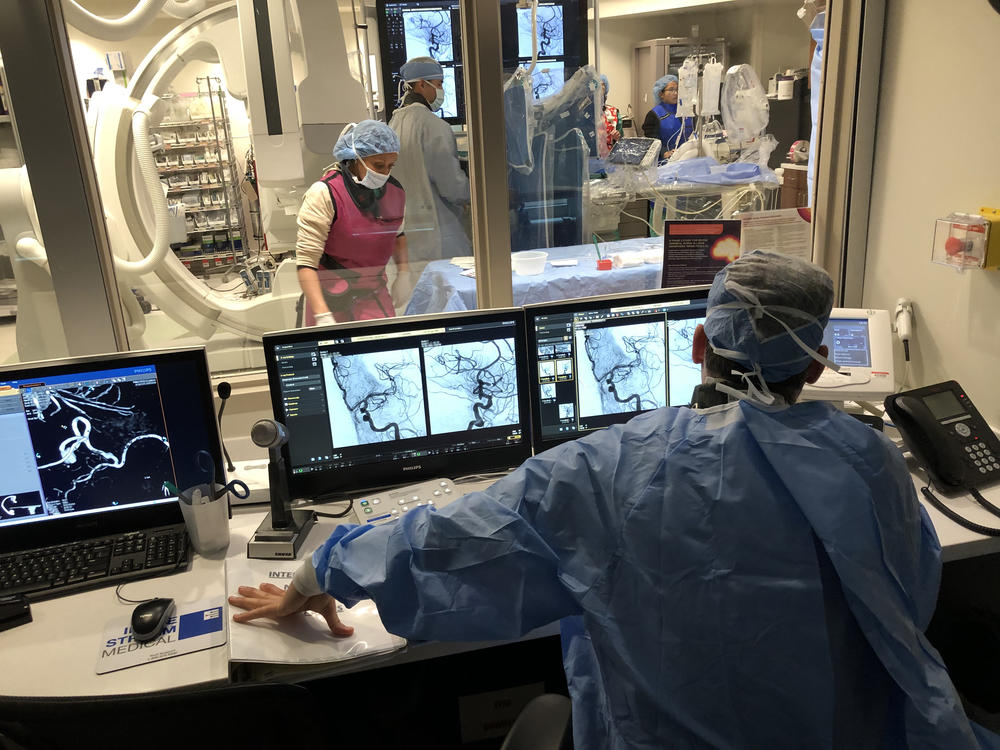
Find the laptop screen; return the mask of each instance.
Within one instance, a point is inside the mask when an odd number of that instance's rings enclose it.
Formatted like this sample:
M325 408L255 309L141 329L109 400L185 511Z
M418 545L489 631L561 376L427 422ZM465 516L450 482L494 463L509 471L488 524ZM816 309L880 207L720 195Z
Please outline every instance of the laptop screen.
M106 528L106 518L119 513L113 533L124 523L161 523L180 518L176 496L164 484L182 488L212 481L212 462L217 480L222 480L218 432L212 405L211 387L203 349L186 349L169 352L137 352L13 367L0 370L0 549L6 549L16 527L19 538L43 539L42 543L62 542L64 538L45 540L46 527ZM208 453L199 462L198 451Z

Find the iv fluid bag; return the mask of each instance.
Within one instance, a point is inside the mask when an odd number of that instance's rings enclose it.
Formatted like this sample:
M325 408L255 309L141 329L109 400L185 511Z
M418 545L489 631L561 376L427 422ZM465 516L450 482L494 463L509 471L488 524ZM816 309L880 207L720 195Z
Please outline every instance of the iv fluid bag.
M700 115L716 115L720 114L719 103L720 89L722 81L722 65L714 60L704 66L702 78L702 89Z
M676 117L681 118L695 116L698 82L698 64L694 57L687 57L678 71L678 101Z

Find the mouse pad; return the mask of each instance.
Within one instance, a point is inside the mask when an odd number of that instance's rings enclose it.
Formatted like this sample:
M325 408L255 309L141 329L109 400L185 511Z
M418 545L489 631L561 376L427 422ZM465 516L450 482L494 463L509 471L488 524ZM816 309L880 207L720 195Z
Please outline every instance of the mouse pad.
M140 643L133 638L131 630L131 609L108 623L99 649L96 672L102 674L223 645L227 642L228 635L223 598L217 598L188 603L177 603L177 611L170 619L161 634L152 641Z

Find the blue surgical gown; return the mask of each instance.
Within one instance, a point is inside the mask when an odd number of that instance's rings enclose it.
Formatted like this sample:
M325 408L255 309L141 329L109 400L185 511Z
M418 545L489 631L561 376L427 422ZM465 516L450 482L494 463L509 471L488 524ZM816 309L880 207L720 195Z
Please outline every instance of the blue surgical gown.
M934 609L940 574L940 549L934 530L918 501L902 455L884 436L823 402L775 408L740 402L704 410L662 408L542 453L484 492L470 494L434 513L421 508L391 526L341 526L311 558L321 587L347 605L372 597L388 630L408 638L446 640L510 639L562 617L564 663L572 699L576 748L834 748L839 731L837 705L872 705L866 695L838 695L838 673L854 664L855 654L831 651L831 622L855 622L889 692L877 716L865 719L883 739L876 747L978 747L942 661L923 634ZM824 593L821 556L834 580Z

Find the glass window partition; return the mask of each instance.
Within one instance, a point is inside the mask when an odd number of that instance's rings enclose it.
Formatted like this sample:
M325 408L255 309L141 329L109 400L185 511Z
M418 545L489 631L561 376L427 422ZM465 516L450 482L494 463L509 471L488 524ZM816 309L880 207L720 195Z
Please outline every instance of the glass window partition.
M75 0L64 3L76 74L89 126L94 159L119 284L127 290L129 347L206 344L214 373L262 367L261 336L267 332L311 323L394 314L403 308L407 285L397 270L404 261L393 204L398 184L378 185L379 172L392 166L372 159L396 149L386 142L347 137L348 152L333 153L347 125L375 117L364 2L306 0L241 0L237 3L167 4L159 12L113 21L132 9L129 2L104 3L92 14Z
M809 108L810 20L798 18L799 0L684 7L683 3L653 10L616 2L594 3L586 29L591 43L572 64L567 54L576 35L575 14L586 17L587 4L571 0L540 0L519 11L519 50L530 52L512 68L504 58L504 103L514 305L661 286L665 222L727 220L745 212L808 206L807 159L812 127Z
M51 16L45 3L6 6L0 17L0 361L8 363L116 350L125 337L117 313L118 297L101 252L104 228L92 190L92 174L86 155L83 118L67 117L61 92L69 81L64 45L50 29Z

